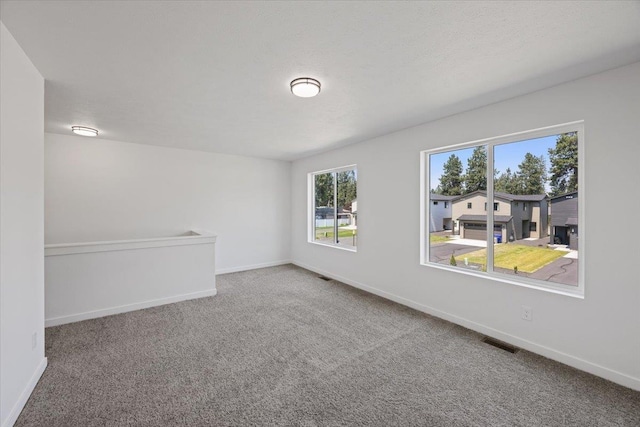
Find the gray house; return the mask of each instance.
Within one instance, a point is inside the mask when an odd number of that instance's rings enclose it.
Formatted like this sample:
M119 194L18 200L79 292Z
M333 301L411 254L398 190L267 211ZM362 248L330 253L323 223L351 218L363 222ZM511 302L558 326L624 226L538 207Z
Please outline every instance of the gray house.
M578 250L578 192L572 192L553 197L550 201L551 228L550 241L552 243L563 244L568 245L570 249Z
M542 238L547 236L548 198L545 194L529 195L518 195L499 192L495 192L493 204L494 218L494 237L502 243L527 238ZM486 191L476 191L465 195L456 197L452 202L452 217L454 221L454 233L468 239L485 240L487 236L487 198Z

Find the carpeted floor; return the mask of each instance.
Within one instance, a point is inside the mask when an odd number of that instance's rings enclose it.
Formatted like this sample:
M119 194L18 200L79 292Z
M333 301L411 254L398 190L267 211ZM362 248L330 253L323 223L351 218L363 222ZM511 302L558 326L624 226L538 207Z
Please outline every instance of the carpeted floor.
M51 328L46 331L46 352L50 363L18 421L16 426L242 426L246 425L291 426L601 426L640 426L640 393L524 351L512 354L480 342L481 335L336 282L320 280L315 274L291 265L218 276L218 296Z

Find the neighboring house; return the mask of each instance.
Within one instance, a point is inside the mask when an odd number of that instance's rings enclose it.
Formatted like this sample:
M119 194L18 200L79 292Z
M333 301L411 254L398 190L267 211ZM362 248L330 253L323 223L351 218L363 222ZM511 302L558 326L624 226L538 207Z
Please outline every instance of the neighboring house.
M527 238L541 238L547 236L548 228L548 198L545 194L533 195L519 195L497 192L494 195L493 209L495 213L494 218L494 236L499 243ZM464 238L480 240L486 240L486 230L487 200L486 191L476 191L465 195L456 197L452 202L452 217L454 221L454 233Z
M320 206L315 208L315 215L316 219L333 219L334 217L334 209L333 207L325 206ZM339 208L339 213L341 209L342 208Z
M578 250L578 192L572 192L553 197L550 200L551 229L550 242L568 245L570 249Z
M430 225L429 232L448 230L453 230L452 209L452 200L460 196L449 196L430 193Z
M333 226L334 214L334 208L327 206L319 206L321 207L316 207L315 211L316 227L322 227ZM337 215L338 217L338 226L347 225L353 223L353 215L349 211L339 207Z
M351 209L352 219L351 225L356 226L357 226L357 199L352 201Z

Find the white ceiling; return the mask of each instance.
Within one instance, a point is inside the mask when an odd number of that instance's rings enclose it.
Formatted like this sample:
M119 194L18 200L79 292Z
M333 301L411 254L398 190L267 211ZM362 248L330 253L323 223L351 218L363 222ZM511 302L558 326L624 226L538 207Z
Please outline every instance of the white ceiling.
M98 128L103 138L132 142L279 159L293 159L362 140L640 60L640 2L354 2L218 2L156 1L136 2L50 1L2 1L0 17L46 80L46 132L69 133L72 123ZM289 91L290 80L306 75L322 81L322 94L312 99L295 98Z

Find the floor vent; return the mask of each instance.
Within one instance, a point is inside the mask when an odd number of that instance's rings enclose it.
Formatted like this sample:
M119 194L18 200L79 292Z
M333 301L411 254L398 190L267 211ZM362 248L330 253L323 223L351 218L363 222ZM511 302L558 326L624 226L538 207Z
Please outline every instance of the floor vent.
M329 281L333 279L330 278L325 276L318 276L318 278L325 281Z
M490 337L485 337L482 339L482 343L483 342L503 350L509 352L513 354L517 353L520 349L516 347L501 341L494 339Z

